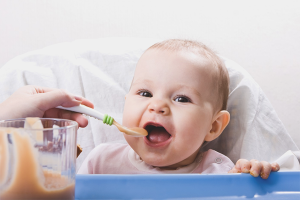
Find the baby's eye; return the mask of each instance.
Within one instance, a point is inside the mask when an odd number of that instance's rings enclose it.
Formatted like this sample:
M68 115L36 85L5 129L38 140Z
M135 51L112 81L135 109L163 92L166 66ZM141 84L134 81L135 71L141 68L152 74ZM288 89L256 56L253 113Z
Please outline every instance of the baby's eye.
M152 95L149 91L145 90L140 90L139 92L138 90L138 95L145 97L152 97Z
M191 101L189 97L182 95L184 96L179 96L175 97L174 101L179 102L185 103L190 102L191 102Z

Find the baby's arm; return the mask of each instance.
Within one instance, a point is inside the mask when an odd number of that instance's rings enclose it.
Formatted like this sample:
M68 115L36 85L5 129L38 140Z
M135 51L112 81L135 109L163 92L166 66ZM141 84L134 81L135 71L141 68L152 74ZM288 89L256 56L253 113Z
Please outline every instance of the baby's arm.
M270 172L275 172L279 170L280 168L278 164L277 163L273 163L271 164L265 161L258 161L254 159L253 159L249 161L245 159L239 159L236 163L236 165L228 172L231 173L250 173L252 176L257 177L260 175L263 179L267 179L269 176Z

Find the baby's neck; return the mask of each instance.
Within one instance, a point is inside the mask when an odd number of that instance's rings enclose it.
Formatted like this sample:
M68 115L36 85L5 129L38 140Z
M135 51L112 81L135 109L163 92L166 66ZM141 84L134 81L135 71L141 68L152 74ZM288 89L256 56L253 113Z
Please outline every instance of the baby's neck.
M195 160L199 152L199 148L197 151L195 151L192 155L185 159L179 162L172 165L159 167L160 169L167 170L175 170L179 168L184 167L193 163Z

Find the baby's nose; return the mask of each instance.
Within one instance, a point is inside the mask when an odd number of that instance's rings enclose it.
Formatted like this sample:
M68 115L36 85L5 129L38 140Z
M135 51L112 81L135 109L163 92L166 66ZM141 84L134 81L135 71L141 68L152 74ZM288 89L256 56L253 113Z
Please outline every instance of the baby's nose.
M148 109L150 113L153 112L157 113L155 114L159 114L168 115L170 112L170 110L168 105L165 101L161 100L157 100L157 99L155 100L153 99L150 104L149 103Z

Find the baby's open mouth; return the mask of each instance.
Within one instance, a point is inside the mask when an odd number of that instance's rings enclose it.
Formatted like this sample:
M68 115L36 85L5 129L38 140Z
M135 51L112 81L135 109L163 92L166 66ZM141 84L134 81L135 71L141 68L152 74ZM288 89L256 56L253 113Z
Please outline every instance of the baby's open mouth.
M144 128L147 130L148 134L147 138L149 142L154 143L161 143L167 141L171 136L167 131L165 128L158 124L149 124Z

